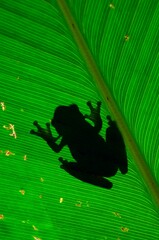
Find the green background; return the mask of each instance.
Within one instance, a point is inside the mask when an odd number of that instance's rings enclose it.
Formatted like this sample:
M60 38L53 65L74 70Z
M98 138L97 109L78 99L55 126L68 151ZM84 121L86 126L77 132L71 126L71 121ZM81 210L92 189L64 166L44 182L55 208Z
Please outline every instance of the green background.
M59 154L54 153L43 140L34 136L29 133L33 127L32 123L35 119L43 126L52 118L54 110L58 105L68 105L76 102L83 114L89 113L86 103L90 99L95 105L98 100L103 101L101 94L94 81L66 23L65 19L56 1L32 0L0 0L0 158L0 239L18 239L59 240L63 239L86 240L159 240L159 212L128 148L129 171L127 175L118 174L111 178L114 187L110 190L99 188L77 180L62 170L58 161L58 157L63 157L69 161L73 160L66 146ZM158 119L159 113L158 89L159 75L159 33L158 29L159 15L159 1L117 0L112 1L98 0L67 0L66 2L74 18L113 97L130 130L131 134L138 145L157 184L159 184L159 123ZM101 112L103 127L100 134L104 137L106 126L105 116L111 112L103 102ZM7 130L10 124L14 125L16 136L11 136L13 129ZM52 129L55 137L57 133ZM128 35L128 41L124 37Z

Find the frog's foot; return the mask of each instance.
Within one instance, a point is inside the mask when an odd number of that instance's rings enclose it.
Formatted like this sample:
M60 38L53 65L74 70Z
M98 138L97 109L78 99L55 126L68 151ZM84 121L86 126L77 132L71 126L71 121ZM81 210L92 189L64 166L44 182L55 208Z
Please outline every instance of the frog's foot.
M93 174L88 173L82 170L78 164L78 163L73 162L69 162L66 160L61 159L63 158L59 158L59 160L62 164L63 165L59 166L71 175L76 178L84 182L100 187L104 188L111 189L113 185L109 180L101 176L97 176Z
M70 163L66 160L65 160L61 157L60 156L58 160L63 164L59 167L63 168L63 165L66 165Z
M110 115L107 115L106 118L108 122L108 125L111 127L116 127L116 122L112 120Z
M79 168L77 163L75 162L69 162L66 160L65 160L61 157L60 156L58 160L63 164L60 166L61 168L67 170L65 169L70 169L76 171L78 171Z

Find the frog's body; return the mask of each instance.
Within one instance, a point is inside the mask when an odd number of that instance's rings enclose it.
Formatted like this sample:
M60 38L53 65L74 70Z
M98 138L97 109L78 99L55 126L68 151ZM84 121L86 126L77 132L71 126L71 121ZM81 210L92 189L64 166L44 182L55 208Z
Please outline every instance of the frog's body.
M38 128L38 132L33 131L32 129L31 133L39 136L45 139L50 147L56 152L60 152L63 147L67 145L72 155L76 162L69 162L61 158L59 159L62 164L62 168L64 169L72 175L86 182L88 182L108 188L112 188L112 183L102 177L109 177L113 176L117 173L118 167L123 174L127 173L127 160L124 142L115 122L111 120L109 116L107 117L109 126L106 131L106 141L99 135L102 125L102 121L100 115L100 102L97 103L97 108L93 108L92 104L89 102L86 104L90 107L91 112L90 116L87 115L85 116L80 112L78 106L74 104L69 106L60 106L55 109L54 115L51 121L52 126L54 127L59 135L57 138L53 138L50 128L50 124L47 124L48 128L48 132L46 135L46 130L44 131L36 121L34 124ZM94 127L86 121L86 118L88 118L94 122ZM61 137L61 141L59 145L56 144L56 140Z

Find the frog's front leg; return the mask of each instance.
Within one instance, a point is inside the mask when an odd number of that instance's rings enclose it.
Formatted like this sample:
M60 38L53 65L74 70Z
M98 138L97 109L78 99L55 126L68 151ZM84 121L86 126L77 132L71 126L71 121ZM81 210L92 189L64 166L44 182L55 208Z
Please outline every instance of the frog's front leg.
M98 176L94 174L91 174L86 171L84 171L78 163L74 162L68 162L67 160L63 160L62 156L61 158L60 156L59 160L62 164L63 165L59 166L71 175L76 178L84 182L95 185L96 186L104 188L111 189L113 185L109 180L101 176Z
M46 141L49 146L53 151L57 153L61 151L61 150L66 144L65 139L62 137L60 144L56 144L56 141L60 138L61 138L60 134L57 138L56 136L56 138L52 136L51 130L50 127L50 123L46 123L46 129L41 127L36 120L35 122L34 120L33 125L37 127L37 131L33 130L30 131L30 133L39 137L40 137Z
M49 139L50 139L55 142L56 141L61 137L59 136L55 138L53 137L51 131L50 127L50 123L46 123L46 129L41 127L38 122L39 121L35 121L34 120L33 125L37 127L37 131L31 130L30 133L34 135L38 136L42 138L46 141Z
M94 108L90 100L89 102L88 100L87 105L89 108L91 112L90 115L87 115L86 113L85 118L86 118L90 120L94 123L94 128L98 131L96 132L100 132L100 131L102 127L102 120L100 114L101 102L99 101L98 100L96 108Z

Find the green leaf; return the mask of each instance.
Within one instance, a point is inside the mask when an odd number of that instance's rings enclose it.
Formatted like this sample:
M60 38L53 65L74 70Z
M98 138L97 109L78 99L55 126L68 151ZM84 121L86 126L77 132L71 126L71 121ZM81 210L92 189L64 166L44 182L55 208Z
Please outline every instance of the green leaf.
M159 94L158 86L159 46L158 42L159 36L158 26L159 4L154 1L119 1L75 0L71 1L39 0L1 0L0 7L0 77L1 81L0 92L0 121L1 125L0 130L0 165L1 169L0 184L0 232L3 239L76 239L80 240L129 239L159 239L158 216L159 195L158 191L159 177L159 150L158 146L159 126L158 118L159 114ZM79 181L60 169L58 156L73 161L68 149L64 148L58 155L52 152L43 141L29 134L34 120L38 120L41 125L51 120L54 109L59 105L77 104L84 115L89 112L86 103L90 99L93 103L102 100L102 109L101 114L104 124L100 135L104 137L107 124L104 117L109 114L116 120L126 142L129 164L129 171L127 175L118 174L112 178L113 186L111 190L102 189ZM10 135L13 129L7 129L10 123L14 126L16 137Z

